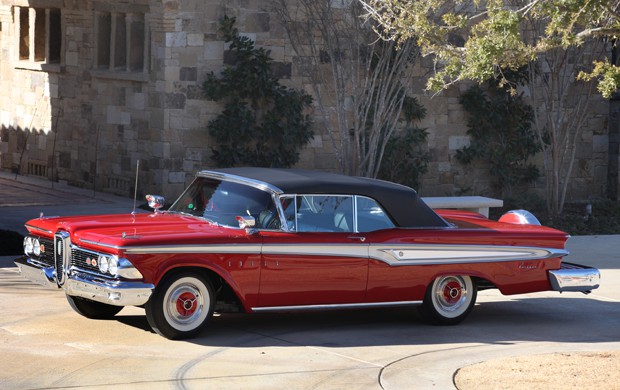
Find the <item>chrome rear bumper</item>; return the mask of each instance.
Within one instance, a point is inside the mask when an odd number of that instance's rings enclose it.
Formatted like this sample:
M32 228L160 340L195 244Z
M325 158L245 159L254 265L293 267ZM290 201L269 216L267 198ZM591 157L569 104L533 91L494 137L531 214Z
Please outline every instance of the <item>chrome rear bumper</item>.
M600 273L598 269L583 266L576 264L562 262L561 269L548 271L549 281L553 290L562 292L565 291L574 291L588 293L599 287L600 279Z
M135 281L128 281L104 278L77 271L73 268L62 287L67 295L80 297L107 304L118 306L139 306L145 304L148 300L154 288L154 285ZM55 289L59 289L55 276L55 271L53 267L48 267L24 257L14 261L23 277L31 281L49 288Z

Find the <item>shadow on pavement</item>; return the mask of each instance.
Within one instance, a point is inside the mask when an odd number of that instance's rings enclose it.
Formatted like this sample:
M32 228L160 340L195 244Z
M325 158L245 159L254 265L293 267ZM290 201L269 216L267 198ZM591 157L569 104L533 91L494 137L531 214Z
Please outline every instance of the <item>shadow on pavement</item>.
M467 320L456 326L434 326L426 324L414 308L263 314L216 314L207 328L200 337L186 341L199 345L225 347L315 346L341 348L368 346L392 346L416 344L452 344L481 343L506 345L525 342L591 343L620 341L620 307L617 303L585 298L531 298L517 299L513 298L509 301L479 303ZM129 326L150 331L146 318L141 316L122 316L122 311L116 319Z

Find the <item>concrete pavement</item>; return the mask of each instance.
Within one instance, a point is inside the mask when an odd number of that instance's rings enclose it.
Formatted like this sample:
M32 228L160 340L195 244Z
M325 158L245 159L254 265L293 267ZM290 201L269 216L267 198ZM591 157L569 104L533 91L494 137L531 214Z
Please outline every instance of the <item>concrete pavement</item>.
M209 329L195 340L176 342L167 340L150 331L142 308L124 308L113 321L86 320L71 310L62 293L45 289L22 279L8 257L0 265L0 386L4 389L77 388L98 388L157 389L161 388L196 389L266 388L307 389L453 389L452 376L458 368L489 359L556 352L620 350L620 240L620 236L572 237L567 246L571 252L568 260L598 267L602 272L602 286L589 295L547 292L506 297L493 290L482 291L473 312L463 324L453 327L428 326L409 308L311 313L249 315L229 314L214 317ZM88 214L132 211L133 200L79 190L31 180L15 182L12 175L0 174L0 229L21 230L25 220L38 216L41 210L47 215Z
M133 200L109 194L74 187L61 183L55 183L45 180L15 175L0 171L0 229L13 230L25 234L24 222L29 219L36 218L42 213L47 216L62 215L99 214L132 212ZM144 198L138 200L138 205L145 202Z

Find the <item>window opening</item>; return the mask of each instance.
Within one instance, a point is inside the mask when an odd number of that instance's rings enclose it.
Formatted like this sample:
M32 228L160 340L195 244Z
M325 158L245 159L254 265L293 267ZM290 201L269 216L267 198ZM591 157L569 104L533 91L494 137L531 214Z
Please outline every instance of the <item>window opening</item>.
M99 68L103 67L108 68L110 64L110 53L111 49L110 45L111 27L111 14L107 13L99 13L97 16L97 35L98 39L97 44L97 62L96 66Z
M30 51L30 32L29 34L30 27L29 8L19 8L17 12L19 13L19 60L28 60Z
M18 57L20 61L26 61L50 63L60 63L62 42L61 13L60 9L52 8L38 8L16 7L15 12L18 23L18 35L19 39L18 50Z
M119 72L143 72L146 68L146 43L147 35L144 14L138 13L106 12L100 11L96 13L95 21L96 25L96 53L95 68L102 70L107 70Z

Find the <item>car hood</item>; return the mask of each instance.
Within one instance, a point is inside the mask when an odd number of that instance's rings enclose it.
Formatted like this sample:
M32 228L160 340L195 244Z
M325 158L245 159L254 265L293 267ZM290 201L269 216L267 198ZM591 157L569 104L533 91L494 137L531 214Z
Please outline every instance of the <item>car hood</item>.
M200 218L187 215L167 213L149 214L140 214L96 215L69 217L40 218L31 220L26 223L26 227L34 234L46 233L50 235L59 230L70 232L72 242L84 244L86 246L100 246L121 248L135 246L177 244L189 244L214 240L220 242L239 239L248 235L243 229L217 225Z

